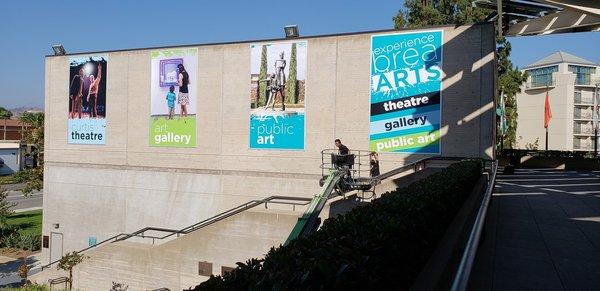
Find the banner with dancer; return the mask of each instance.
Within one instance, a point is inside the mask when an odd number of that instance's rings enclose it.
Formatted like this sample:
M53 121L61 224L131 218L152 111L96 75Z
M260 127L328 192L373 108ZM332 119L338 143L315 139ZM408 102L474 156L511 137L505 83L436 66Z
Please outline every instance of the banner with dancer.
M69 94L68 135L67 139L69 144L83 144L102 145L106 144L106 90L107 56L86 56L84 57L74 57L70 58Z
M442 71L442 53L443 33L440 29L435 31L373 35L371 41L370 137L370 147L371 151L433 154L440 154L440 142Z
M305 95L307 42L305 41L251 44L251 89L250 100L251 104L249 136L249 145L251 149L303 150L305 137Z
M198 62L197 48L182 48L180 49L168 49L151 52L151 98L150 129L149 140L150 146L171 147L196 147L197 82Z

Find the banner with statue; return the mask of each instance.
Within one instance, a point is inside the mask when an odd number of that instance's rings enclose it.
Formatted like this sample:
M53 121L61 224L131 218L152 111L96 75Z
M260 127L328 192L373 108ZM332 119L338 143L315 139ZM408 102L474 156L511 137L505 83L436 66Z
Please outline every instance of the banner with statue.
M442 85L442 55L443 33L441 29L434 31L373 35L371 40L370 135L370 147L371 151L431 154L440 154L441 95Z
M305 137L305 87L307 67L306 57L307 53L307 41L286 42L255 44L251 44L251 89L250 100L251 104L249 136L249 148L257 149L303 150Z

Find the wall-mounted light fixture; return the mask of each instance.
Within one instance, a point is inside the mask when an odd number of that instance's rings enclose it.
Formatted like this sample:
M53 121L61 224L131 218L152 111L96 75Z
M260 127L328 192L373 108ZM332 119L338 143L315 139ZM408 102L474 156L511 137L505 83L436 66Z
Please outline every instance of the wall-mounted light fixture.
M288 25L284 27L286 38L294 38L299 37L299 33L297 25Z
M63 45L57 44L59 45L53 45L52 48L54 52L55 55L64 55L66 54L66 50L64 49Z

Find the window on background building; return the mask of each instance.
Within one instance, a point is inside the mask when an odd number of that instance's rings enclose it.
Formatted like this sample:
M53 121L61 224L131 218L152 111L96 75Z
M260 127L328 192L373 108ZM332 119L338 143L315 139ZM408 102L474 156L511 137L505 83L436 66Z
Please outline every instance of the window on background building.
M579 104L584 103L581 97L581 91L575 91L574 94L574 99L575 103Z
M546 67L528 70L526 71L531 78L531 87L540 87L549 86L553 85L552 73L558 71L558 66L549 66L551 67Z
M580 66L574 65L569 65L567 70L576 74L575 84L578 85L591 85L591 75L596 73L595 72L595 67Z

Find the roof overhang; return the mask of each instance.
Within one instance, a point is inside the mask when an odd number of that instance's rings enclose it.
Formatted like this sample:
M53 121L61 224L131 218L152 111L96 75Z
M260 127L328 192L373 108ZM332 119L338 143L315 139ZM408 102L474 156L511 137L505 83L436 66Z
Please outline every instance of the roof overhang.
M478 0L473 2L474 6L486 9L493 10L487 20L491 21L497 19L498 13L498 1L501 1L503 26L503 34L507 36L520 36L593 31L600 31L600 1L596 0L530 0L526 1L504 0Z
M21 147L21 143L17 142L0 142L0 149L19 149Z

